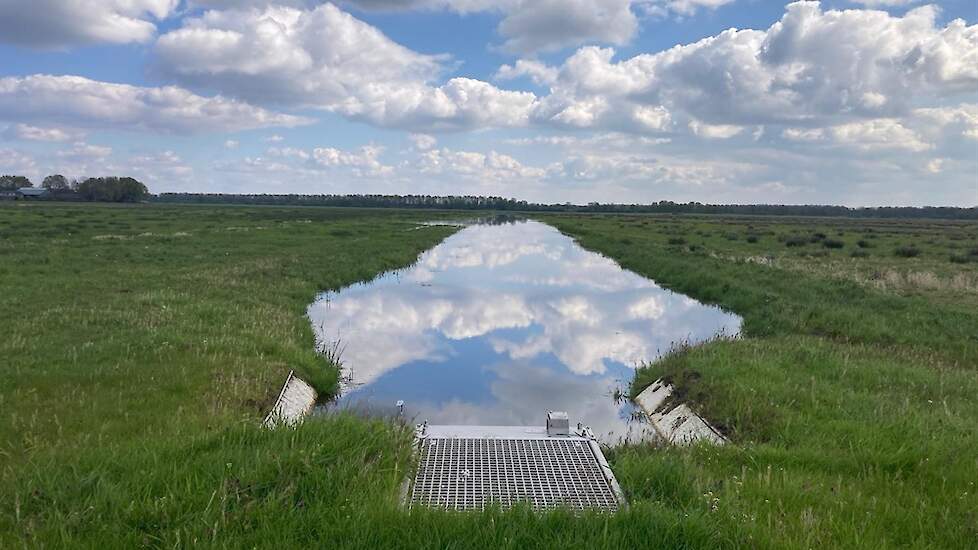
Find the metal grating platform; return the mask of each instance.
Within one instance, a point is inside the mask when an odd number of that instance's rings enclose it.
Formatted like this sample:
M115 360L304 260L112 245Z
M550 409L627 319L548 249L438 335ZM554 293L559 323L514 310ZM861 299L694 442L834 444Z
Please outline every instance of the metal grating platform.
M550 437L531 429L500 428L494 432L491 427L478 428L478 435L432 426L432 433L419 436L419 464L409 495L408 504L452 510L479 510L495 505L505 509L523 501L537 510L565 507L578 510L594 509L615 512L620 506L620 490L597 444L592 438L577 436Z

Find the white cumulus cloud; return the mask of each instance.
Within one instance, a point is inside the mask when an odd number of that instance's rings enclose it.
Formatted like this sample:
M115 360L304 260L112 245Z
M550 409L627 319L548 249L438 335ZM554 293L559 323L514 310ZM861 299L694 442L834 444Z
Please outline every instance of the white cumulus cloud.
M625 44L632 39L638 30L639 22L633 6L646 4L648 0L346 0L345 5L367 10L406 10L411 9L446 10L461 14L480 12L491 12L500 14L501 18L496 30L503 40L499 47L503 50L511 53L528 54L558 50L587 43Z
M26 124L62 124L80 127L183 133L229 131L274 126L293 126L308 123L308 119L273 112L235 100L219 97L203 97L175 86L147 87L101 82L77 76L32 75L25 77L0 77L0 120L22 121Z
M375 145L365 145L356 150L343 150L332 147L318 147L310 150L288 147L281 148L273 147L267 151L273 157L298 159L303 162L306 169L319 170L340 168L349 170L351 174L357 177L375 177L392 175L394 168L381 162L380 157L385 149Z
M611 48L584 47L560 65L549 95L541 99L534 113L535 121L609 129L642 129L623 114L636 112L635 106L653 106L697 121L691 128L769 124L826 124L844 118L886 118L907 113L915 99L972 92L978 87L978 26L968 26L960 19L941 27L936 24L936 8L922 6L901 17L871 10L823 11L817 2L797 2L789 5L783 18L766 30L730 30L691 44L617 61Z
M409 138L415 149L422 151L434 148L437 143L437 139L431 135L414 133L409 135Z
M595 42L617 44L625 44L634 36L638 28L638 21L631 9L631 0L527 0L518 4L517 8L508 13L499 25L498 31L505 39L502 48L512 53L527 53L556 50L578 45L584 42Z
M82 159L97 159L107 157L112 154L112 148L110 147L91 144L84 142L77 142L69 149L64 149L57 152L56 155L63 158Z
M711 139L729 139L741 133L745 127L734 125L712 125L703 123L694 119L690 121L688 125L690 129L695 135Z
M77 131L58 127L42 127L34 126L27 124L20 123L9 126L4 132L4 136L10 139L47 142L61 142L70 141L81 137L81 133Z
M672 15L679 17L685 17L694 15L702 9L715 9L733 2L736 0L649 0L638 3L642 12L653 17L666 17Z
M162 69L187 86L209 89L254 102L319 108L382 126L427 130L457 130L490 126L511 126L525 124L536 98L532 93L502 90L486 82L465 78L454 78L439 86L432 83L442 70L440 57L418 54L392 41L378 30L328 3L310 10L279 7L211 12L185 21L183 26L162 36L156 45Z
M180 0L0 0L0 41L29 47L54 48L93 43L140 43L150 41L156 34L156 22L165 19L176 10Z
M418 171L422 174L435 175L454 175L481 181L506 181L516 179L524 179L541 178L546 174L545 170L537 167L527 166L510 156L493 151L486 153L454 150L446 148L429 150L421 154L417 163Z

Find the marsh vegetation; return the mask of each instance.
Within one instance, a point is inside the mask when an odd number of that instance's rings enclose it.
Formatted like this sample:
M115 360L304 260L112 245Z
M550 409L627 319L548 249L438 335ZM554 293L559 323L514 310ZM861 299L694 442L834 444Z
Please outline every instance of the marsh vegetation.
M711 508L727 525L719 529L777 546L884 547L892 546L967 547L978 539L975 487L978 468L978 401L978 266L955 259L978 243L978 226L970 223L820 219L632 217L554 217L547 220L590 247L670 288L742 314L744 338L682 348L638 371L631 387L633 396L659 377L669 379L688 403L722 428L735 444L719 449L622 449L613 460L620 479L629 494L667 501L680 508ZM755 242L717 236L730 233L757 235ZM657 472L668 472L674 479L666 481Z
M978 263L978 227L971 222L735 217L550 215L539 218L632 271L705 303L716 304L743 317L744 338L684 348L638 372L631 392L659 376L670 376L690 403L726 430L734 444L721 448L622 447L608 455L632 506L615 516L533 515L526 510L459 515L398 508L398 487L411 464L410 431L397 424L340 414L282 431L260 430L257 425L289 368L297 368L323 392L335 390L338 371L315 352L314 335L304 312L312 296L406 265L459 228L417 224L447 214L317 208L35 204L0 206L0 311L6 326L0 345L0 406L0 547L79 546L124 547L319 545L328 540L335 547L501 548L549 547L969 547L978 536L975 472L978 468ZM912 246L920 253L905 258L894 251Z

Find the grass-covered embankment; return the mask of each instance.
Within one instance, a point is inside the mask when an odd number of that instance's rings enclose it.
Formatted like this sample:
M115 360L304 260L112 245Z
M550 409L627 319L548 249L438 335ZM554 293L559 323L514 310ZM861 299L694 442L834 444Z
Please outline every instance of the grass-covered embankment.
M438 227L410 230L414 223L440 214L338 209L0 204L1 310L8 335L0 341L0 400L5 420L0 425L0 547L136 547L453 548L716 547L746 540L716 530L706 511L679 509L658 501L637 502L628 512L612 517L575 518L565 513L539 516L520 509L506 514L449 514L417 510L408 515L396 499L411 462L411 430L384 422L339 415L304 423L298 430L264 430L258 426L289 368L297 368L323 390L331 387L337 372L313 353L313 336L304 312L319 290L341 286L407 263L456 228Z
M735 444L723 448L670 449L651 454L644 449L621 450L613 457L616 473L631 498L664 500L679 508L710 508L719 530L735 529L755 541L790 547L970 547L978 543L978 398L978 228L975 224L811 219L762 219L607 216L546 218L585 246L617 259L622 265L692 297L720 305L743 316L745 338L679 350L638 372L631 388L634 396L657 378L668 377L693 406L727 431Z
M143 544L166 546L206 539L228 542L228 533L254 533L252 541L272 540L276 522L292 508L333 494L354 493L362 476L391 467L402 447L390 445L390 428L341 422L325 435L268 434L255 428L291 367L326 393L333 390L338 372L314 352L313 335L304 311L318 291L342 286L408 263L455 229L438 227L410 230L424 215L334 209L6 204L0 206L0 316L3 320L0 356L0 547L99 545L127 547ZM329 470L333 474L298 483L291 478ZM347 444L349 456L332 452Z
M313 336L303 313L317 291L343 285L407 263L454 228L407 229L433 213L305 208L54 205L0 205L0 309L6 333L0 340L0 547L268 547L429 548L856 547L967 547L975 538L976 421L975 310L973 247L977 247L975 225L883 222L852 228L853 221L709 218L549 216L544 219L633 269L697 298L722 304L744 316L748 339L713 343L667 359L637 379L673 373L696 405L728 429L736 444L723 448L617 450L610 457L631 505L614 517L508 514L405 513L397 504L398 488L410 464L410 432L390 424L342 416L304 424L297 430L262 431L257 425L289 368L296 368L322 388L330 388L337 374L313 353ZM914 258L894 253L913 243L920 249ZM785 244L794 233L805 243Z

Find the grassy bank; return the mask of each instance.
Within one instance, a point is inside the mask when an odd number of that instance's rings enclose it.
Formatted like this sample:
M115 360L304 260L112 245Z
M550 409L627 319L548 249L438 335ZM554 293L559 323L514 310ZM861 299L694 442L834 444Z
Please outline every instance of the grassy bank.
M974 224L817 219L632 217L555 217L547 219L587 247L612 256L624 266L690 296L725 307L744 316L745 338L680 350L638 372L631 388L634 396L660 376L672 380L687 401L726 431L735 444L722 449L670 449L651 454L642 449L624 450L615 457L615 467L632 498L667 499L686 507L700 498L711 501L719 525L736 525L749 536L778 546L883 547L902 546L960 548L978 544L978 430L978 227ZM666 484L643 476L666 468L676 479Z
M337 372L315 354L305 309L318 291L348 284L410 261L455 229L442 226L412 230L416 222L439 214L334 209L61 205L33 204L0 208L0 279L5 290L0 305L8 330L0 345L4 421L0 426L0 547L222 547L457 548L734 546L736 534L719 533L702 510L683 511L660 502L638 502L628 514L582 519L559 513L542 517L525 511L465 516L419 511L407 515L395 499L410 462L410 429L343 415L305 424L298 430L265 431L257 427L290 367L328 391Z
M722 305L744 316L747 337L680 352L637 374L634 391L656 376L672 376L695 406L724 426L736 444L724 448L660 449L640 447L615 450L609 457L632 505L613 517L495 513L462 515L400 510L395 499L410 462L409 432L394 425L341 416L274 433L256 428L290 367L325 391L334 386L336 371L313 352L313 337L303 312L316 294L410 262L454 228L409 229L433 213L305 208L24 204L0 206L0 312L7 332L0 340L0 411L0 547L299 547L397 548L850 547L967 547L978 538L975 510L978 332L974 286L978 264L969 259L978 228L966 224L673 217L548 216L544 219L631 269L699 299ZM911 245L918 253L896 252Z
M260 521L244 512L253 504L226 500L257 489L234 485L240 468L256 468L264 496L280 502L292 493L286 471L268 471L311 452L324 441L298 443L248 429L268 408L290 367L325 392L333 391L337 370L314 353L312 331L303 313L316 292L345 285L407 263L453 230L441 226L412 230L418 217L398 213L331 209L13 204L0 206L0 314L5 324L0 342L0 406L5 420L0 423L0 547L39 543L54 545L103 542L128 547L142 543L170 545L209 533L219 541L230 520ZM348 428L350 439L370 441L370 427ZM256 440L253 450L241 445ZM228 507L243 506L228 516Z

